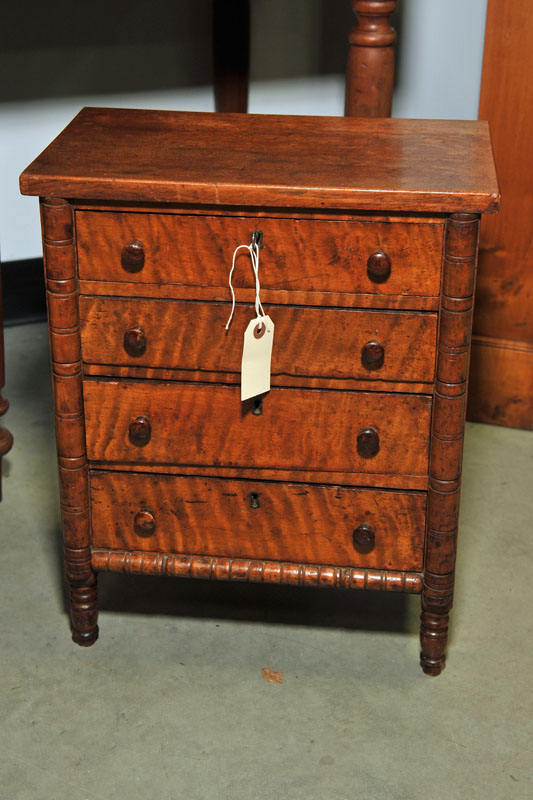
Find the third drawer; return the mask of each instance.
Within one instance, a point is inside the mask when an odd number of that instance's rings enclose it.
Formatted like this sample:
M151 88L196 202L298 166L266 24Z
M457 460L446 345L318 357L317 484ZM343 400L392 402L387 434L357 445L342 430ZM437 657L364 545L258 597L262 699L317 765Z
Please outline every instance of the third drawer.
M264 398L241 402L239 387L198 383L161 383L153 381L105 380L88 379L84 383L84 393L88 457L94 461L128 464L211 466L217 468L239 468L347 474L351 483L357 483L357 474L382 475L382 486L393 487L387 477L405 476L404 488L418 488L427 476L431 397L423 395L369 393L313 389L273 389ZM332 482L343 482L335 477Z

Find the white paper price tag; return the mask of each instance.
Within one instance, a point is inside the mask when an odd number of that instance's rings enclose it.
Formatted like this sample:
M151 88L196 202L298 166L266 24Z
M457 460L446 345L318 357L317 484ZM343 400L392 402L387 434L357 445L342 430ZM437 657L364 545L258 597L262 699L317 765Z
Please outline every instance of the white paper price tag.
M264 315L251 320L246 329L244 336L244 342L241 369L241 402L257 395L270 391L271 359L274 331L274 325L269 315Z

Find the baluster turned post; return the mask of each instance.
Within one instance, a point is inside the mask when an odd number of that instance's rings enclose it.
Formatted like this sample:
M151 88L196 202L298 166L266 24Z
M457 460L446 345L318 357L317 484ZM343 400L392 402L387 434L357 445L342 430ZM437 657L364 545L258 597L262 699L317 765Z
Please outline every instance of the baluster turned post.
M352 7L358 18L356 24L348 36L350 45L347 64L345 112L345 116L368 117L389 117L391 113L394 70L394 51L393 47L397 34L390 24L390 17L397 5L397 0L352 0Z

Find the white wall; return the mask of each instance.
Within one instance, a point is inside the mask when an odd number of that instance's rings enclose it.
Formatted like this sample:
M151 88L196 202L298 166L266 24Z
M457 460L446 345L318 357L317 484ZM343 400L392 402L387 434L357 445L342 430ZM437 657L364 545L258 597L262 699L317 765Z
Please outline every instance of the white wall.
M36 198L22 198L18 191L18 175L84 105L98 105L193 110L213 110L212 87L208 85L112 94L75 93L76 85L90 86L88 65L100 58L108 71L113 66L111 48L107 45L99 51L88 45L68 49L68 61L74 63L61 90L70 90L69 96L58 96L57 86L50 85L50 97L45 97L47 89L40 87L41 99L17 99L16 75L24 61L20 53L8 55L7 67L11 70L10 102L0 102L0 242L3 261L31 258L41 255L40 231ZM399 20L401 39L398 48L397 82L393 106L393 116L428 118L477 118L486 7L486 0L400 0L402 14ZM339 46L346 51L345 36L351 22L349 15L344 29L344 7L336 6L339 20L329 19L327 5L317 0L278 0L252 0L252 56L249 112L343 115L344 79L341 74L318 74L344 62L345 55L324 51L324 24L328 22L327 37L338 36ZM194 80L199 79L190 58L202 58L209 47L210 30L196 24L196 56L192 54L186 26L180 29L176 46L182 75L189 62ZM141 56L146 65L163 51L164 59L159 65L160 71L168 71L169 46L156 43L143 45ZM38 69L35 53L26 52L26 61ZM121 62L129 60L122 44ZM31 83L31 74L25 77L27 86ZM67 57L59 51L53 58ZM335 0L347 6L349 0Z

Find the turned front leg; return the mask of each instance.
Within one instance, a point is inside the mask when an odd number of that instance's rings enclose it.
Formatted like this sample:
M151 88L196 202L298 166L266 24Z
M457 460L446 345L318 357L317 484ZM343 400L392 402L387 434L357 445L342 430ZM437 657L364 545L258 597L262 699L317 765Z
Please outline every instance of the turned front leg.
M467 390L479 223L479 217L473 214L457 213L447 219L443 268L443 283L440 310L440 326L431 432L425 567L422 597L421 638L421 666L427 674L438 675L444 665L449 613L452 605L456 550L459 500Z
M73 213L69 202L56 198L41 200L45 271L53 381L63 536L65 552L65 572L71 595L71 615L74 641L83 645L91 645L97 638L96 576L91 567L88 470L86 451L82 383L82 371L77 296L75 248L73 234Z

